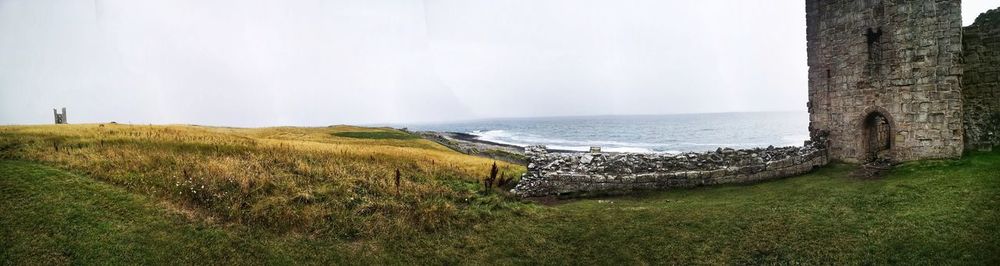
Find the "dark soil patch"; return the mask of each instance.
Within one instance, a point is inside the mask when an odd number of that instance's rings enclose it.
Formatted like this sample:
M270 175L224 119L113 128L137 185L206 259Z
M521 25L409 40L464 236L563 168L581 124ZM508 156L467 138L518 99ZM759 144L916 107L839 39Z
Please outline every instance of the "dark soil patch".
M892 169L895 164L888 160L877 160L860 165L856 170L852 172L851 176L856 178L865 179L880 179L890 173Z

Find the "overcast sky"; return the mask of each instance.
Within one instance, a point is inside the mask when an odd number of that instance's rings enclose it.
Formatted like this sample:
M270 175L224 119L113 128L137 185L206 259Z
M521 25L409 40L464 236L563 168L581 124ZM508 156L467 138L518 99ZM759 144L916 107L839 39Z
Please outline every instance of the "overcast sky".
M410 1L272 1L0 0L0 124L52 123L51 107L68 107L70 122L184 123L239 126L359 124L457 120L498 117L804 110L807 91L804 0L644 1L531 0L517 1L480 0ZM963 15L967 25L982 11L1000 6L1000 0L963 0Z

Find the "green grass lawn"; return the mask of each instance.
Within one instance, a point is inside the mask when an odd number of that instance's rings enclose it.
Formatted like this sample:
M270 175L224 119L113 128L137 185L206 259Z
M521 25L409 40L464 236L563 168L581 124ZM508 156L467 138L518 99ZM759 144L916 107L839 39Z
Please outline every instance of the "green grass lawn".
M434 231L404 233L376 239L343 239L331 236L281 232L250 226L219 223L189 218L162 202L85 176L72 174L36 163L0 160L0 264L109 264L131 263L154 264L234 263L247 264L368 264L372 263L465 264L634 264L649 263L748 264L791 262L814 264L1000 264L1000 152L972 154L955 161L926 161L903 165L881 180L864 180L850 177L851 165L833 165L803 176L745 186L727 186L645 193L632 196L583 199L545 207L528 202L516 213L503 209L482 215L492 217L474 225L453 226Z

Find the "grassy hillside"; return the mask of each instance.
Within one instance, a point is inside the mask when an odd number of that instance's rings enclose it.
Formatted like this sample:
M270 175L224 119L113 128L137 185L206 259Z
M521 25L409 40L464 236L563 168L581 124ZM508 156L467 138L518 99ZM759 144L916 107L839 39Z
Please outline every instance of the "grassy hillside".
M459 154L439 145L396 130L342 126L326 128L278 128L244 129L189 126L144 126L106 124L98 125L0 126L0 158L38 162L87 176L164 202L167 206L194 219L216 224L254 225L280 232L292 232L345 238L383 236L410 231L430 231L447 226L476 222L483 218L482 213L513 206L497 196L481 196L477 180L487 176L493 161ZM512 176L524 171L522 166L497 163L505 173ZM397 169L400 174L400 184L397 189L395 179Z
M179 139L204 134L226 139L252 139L256 144L231 144L268 158L271 142L292 146L289 151L274 151L275 157L305 158L324 151L326 145L377 149L404 150L437 155L435 165L453 155L452 165L468 159L469 168L430 169L409 186L423 186L395 199L390 185L373 186L381 197L360 193L366 179L348 175L314 181L307 175L285 173L284 167L254 168L269 182L291 182L291 188L238 191L256 205L272 197L289 198L275 203L287 211L256 212L254 208L214 204L142 189L160 183L149 179L171 177L157 174L156 164L134 159L87 159L134 163L131 177L147 181L130 183L75 156L116 152L75 148L66 155L44 155L51 148L52 129L6 127L0 130L4 160L0 165L0 264L15 264L120 262L125 263L189 263L210 261L214 263L415 264L570 264L639 264L643 263L752 264L786 262L818 264L1000 264L1000 185L1000 152L971 154L960 160L915 162L901 166L882 179L866 180L849 177L852 165L834 165L804 176L745 186L727 186L645 193L635 196L583 199L547 206L521 202L493 194L486 196L475 192L473 177L485 175L489 161L458 155L421 140L361 133L336 136L336 132L370 132L365 128L283 129L222 129L187 127L152 127L156 129L184 130ZM248 215L276 215L296 220L295 214L319 205L350 206L351 197L333 193L304 202L284 189L305 190L325 184L366 197L363 201L405 205L399 209L359 208L347 213L331 207L330 216L307 225L289 222L264 222L228 216L227 210ZM164 140L163 147L134 138L116 149L149 144L149 153L123 156L140 158L157 154L199 158L240 157L217 151L229 148L176 148L177 141ZM361 157L355 169L391 169L397 167L420 174L419 159L398 158L399 162ZM358 231L352 235L335 228L340 224ZM120 133L152 130L117 127ZM451 211L419 210L451 205ZM65 143L74 143L70 133L64 133ZM194 160L191 164L212 164L210 160ZM424 220L428 212L440 221ZM217 169L199 165L196 169ZM217 140L212 143L239 143Z

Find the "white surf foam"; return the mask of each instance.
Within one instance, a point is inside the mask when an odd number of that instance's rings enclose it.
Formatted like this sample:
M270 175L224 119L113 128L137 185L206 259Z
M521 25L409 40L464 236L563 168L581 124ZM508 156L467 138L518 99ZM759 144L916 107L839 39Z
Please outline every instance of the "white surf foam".
M692 142L660 143L625 142L617 141L589 140L584 141L548 138L529 134L513 132L502 130L487 130L483 131L475 131L468 133L476 136L481 140L516 146L545 145L551 149L575 151L587 151L594 146L601 147L604 152L654 153L678 154L682 152L675 150L657 151L658 148L683 146L707 147L712 149L720 147L747 148L770 146L765 143L696 143ZM808 139L807 135L782 136L783 146L801 146L803 142Z
M513 145L522 147L532 145L545 145L550 149L574 151L589 151L590 147L596 146L602 147L602 151L609 152L650 153L670 153L675 154L681 152L675 151L656 151L651 148L656 147L664 144L646 143L634 143L614 141L580 141L545 138L531 135L511 133L503 130L489 130L485 131L474 131L469 133L476 136L481 140L504 144Z

